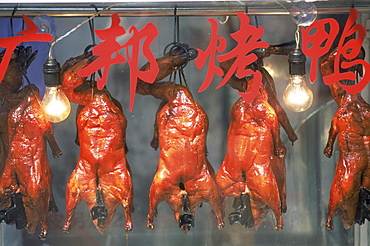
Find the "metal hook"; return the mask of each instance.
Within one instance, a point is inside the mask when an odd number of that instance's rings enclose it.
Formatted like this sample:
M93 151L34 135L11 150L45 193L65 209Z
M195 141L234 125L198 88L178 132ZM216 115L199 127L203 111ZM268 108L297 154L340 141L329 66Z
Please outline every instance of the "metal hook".
M99 12L97 6L94 4L89 5L92 7L94 7L95 11L98 13ZM96 16L100 16L99 17L101 16L100 13Z
M179 42L179 16L177 14L177 5L175 5L174 10L174 41L175 43Z
M89 19L89 24L90 32L92 40L92 43L94 47L96 44L95 37L94 28L95 30L94 25L94 19L90 20Z
M13 38L14 34L13 23L13 19L15 15L15 13L17 10L20 4L16 5L18 6L15 6L12 12L12 14L10 18L11 35Z
M226 24L229 19L230 16L228 15L226 16L224 21L221 21L221 19L219 15L218 18L219 23L223 25Z
M259 26L258 19L257 15L253 16L255 17L255 25L258 29Z
M186 87L189 88L185 75L183 69L180 69L180 73L184 81Z
M85 50L85 55L88 55L89 53L89 49L94 47L95 45L96 47L96 42L95 33L94 31L95 27L94 18L89 20L89 24L90 32L92 40L92 45L89 45ZM96 72L93 72L90 77L91 83L91 87L93 90L95 78L96 76ZM90 6L94 8L96 12L97 16L101 16L97 7L95 4L91 4ZM99 72L102 70L98 70L98 72L99 76L101 74ZM92 89L92 93L93 95L93 91ZM91 54L92 56L92 53Z
M96 44L94 29L95 29L94 20L95 19L90 19L89 22L90 31L93 45L95 46ZM97 14L98 12L99 14L97 16L101 17L100 16L100 15L99 11L96 5L94 4L89 5L94 8Z

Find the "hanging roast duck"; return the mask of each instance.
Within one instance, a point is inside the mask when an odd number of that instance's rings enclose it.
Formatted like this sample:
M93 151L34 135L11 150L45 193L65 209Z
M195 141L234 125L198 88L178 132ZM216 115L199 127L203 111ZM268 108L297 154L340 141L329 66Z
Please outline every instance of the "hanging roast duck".
M56 209L52 196L51 187L51 171L47 156L46 142L48 142L51 148L54 157L58 157L62 154L54 138L51 123L45 118L40 105L40 99L37 87L33 85L28 85L18 94L23 95L23 100L10 111L8 119L9 152L7 158L3 174L0 180L0 209L4 209L3 214L10 213L14 206L22 206L22 202L19 199L23 200L27 223L26 229L30 234L34 233L39 221L41 224L41 231L39 235L39 239L45 239L48 231L48 213L50 208L54 212ZM5 207L11 203L10 210ZM18 194L16 198L13 194ZM21 226L17 225L18 229ZM22 212L20 208L19 212Z
M85 52L85 54L69 59L62 67L62 87L68 98L72 101L82 105L78 111L77 122L78 141L77 142L80 146L80 154L77 164L68 181L66 192L66 220L63 227L63 231L70 231L72 220L77 205L84 200L91 212L91 216L98 231L103 235L113 218L117 207L122 205L126 219L125 228L126 231L131 231L133 227L132 225L131 216L133 209L132 201L133 197L133 187L131 177L130 168L126 158L127 147L126 146L126 130L127 122L122 110L121 106L117 100L113 99L107 89L97 90L93 84L89 83L90 86L86 86L86 78L78 76L78 71L92 62L95 58L90 54Z
M328 157L332 156L335 140L338 135L339 156L330 193L330 197L328 207L328 215L326 223L326 227L334 230L333 221L334 214L339 210L340 216L343 226L347 229L356 223L362 224L365 218L370 219L370 150L370 105L363 99L359 93L354 95L347 92L340 86L338 82L330 85L330 90L332 95L339 107L332 120L327 144L324 150L324 154ZM337 55L336 49L321 59L320 67L323 76L331 75L334 71L334 61ZM358 58L363 59L365 53L361 52ZM359 67L355 67L355 71L362 71Z
M279 181L285 184L285 180L278 180L274 171L282 171L273 169L273 162L276 161L272 156L282 157L285 152L285 148L281 143L279 136L279 125L275 111L267 101L267 94L262 85L256 97L251 103L247 103L241 96L232 107L230 113L230 124L228 134L227 152L223 162L216 176L218 185L220 189L223 207L225 206L226 198L232 196L239 199L233 202L238 204L239 208L234 206L237 210L243 210L243 208L249 208L249 201L253 218L248 218L248 214L241 215L243 222L240 224L249 223L245 226L258 228L262 220L271 208L277 220L276 229L279 230L283 228L282 213L281 192L279 189ZM231 214L230 222L236 222L235 214ZM248 80L248 87L252 85L253 79ZM240 207L242 203L245 207ZM247 215L247 219L242 217ZM277 167L279 163L275 163Z
M153 220L157 213L157 205L165 200L174 213L175 219L179 224L180 228L186 233L194 224L194 217L196 209L204 202L209 203L218 221L218 228L222 229L224 225L221 208L219 192L216 184L214 171L207 159L206 140L208 128L208 117L202 108L193 98L187 87L169 82L149 84L139 81L137 85L137 92L144 95L150 95L163 100L156 114L155 131L151 146L156 149L159 147L160 153L158 167L151 186L149 195L150 199L147 227L153 230L154 226ZM189 55L184 49L176 50L175 52L157 60L160 70L156 82L162 79L186 63L189 59ZM146 70L146 65L141 69Z
M26 48L22 46L18 46L13 52L7 70L3 79L0 84L0 152L0 178L4 168L6 159L8 155L9 148L8 129L8 115L11 110L23 100L23 93L20 93L20 89L23 84L23 77L27 72L28 68L32 62L36 57L37 51L33 52L30 46ZM0 54L0 62L4 54L5 50Z
M236 197L233 204L234 211L229 216L230 224L239 223L248 227L258 227L271 208L277 220L276 230L282 229L282 213L287 211L286 198L286 173L284 159L286 150L279 136L279 124L282 125L292 143L298 139L292 128L285 112L278 102L274 82L271 76L263 66L263 58L272 54L281 55L287 55L294 47L293 42L289 42L278 45L273 45L264 50L259 49L254 51L259 59L251 65L251 69L258 70L262 75L262 86L257 97L250 105L241 98L234 104L231 110L227 152L217 176L217 181L220 188L224 206L228 196ZM234 74L227 84L241 92L246 92L253 82L253 78L237 78ZM220 64L220 66L226 74L235 60L231 59ZM268 171L264 172L251 172L261 165ZM269 148L264 148L257 143L263 143ZM264 184L260 187L253 185L260 182ZM273 122L277 119L279 123Z

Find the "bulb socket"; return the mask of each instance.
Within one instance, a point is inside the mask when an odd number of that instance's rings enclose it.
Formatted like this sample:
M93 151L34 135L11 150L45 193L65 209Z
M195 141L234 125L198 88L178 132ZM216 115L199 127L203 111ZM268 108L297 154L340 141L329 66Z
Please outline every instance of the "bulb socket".
M288 57L289 65L289 74L292 75L304 75L306 74L305 70L305 66L306 58L301 49L299 48L295 48L297 49L294 49L290 52Z
M53 58L48 58L44 64L43 63L44 82L47 87L53 87L61 85L60 72L61 70L59 62L55 61L57 60Z

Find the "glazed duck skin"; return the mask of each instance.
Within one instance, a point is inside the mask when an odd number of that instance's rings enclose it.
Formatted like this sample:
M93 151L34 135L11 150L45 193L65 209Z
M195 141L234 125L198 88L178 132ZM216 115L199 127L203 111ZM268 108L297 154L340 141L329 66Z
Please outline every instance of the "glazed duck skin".
M18 46L13 52L7 70L3 79L0 84L0 99L1 103L0 110L0 177L1 177L5 164L6 159L8 155L9 150L8 127L8 116L9 112L23 100L23 93L20 93L20 89L23 84L23 80L22 76L27 73L26 72L29 66L35 58L37 54L37 51L33 52L31 47L26 48L22 46ZM4 54L5 50L0 54L0 62Z
M91 211L97 203L97 200L102 199L107 210L107 217L102 225L99 219L94 219L93 221L98 231L103 234L109 225L119 204L123 206L126 219L125 230L129 231L132 230L131 214L132 210L133 188L128 164L126 158L126 148L125 144L126 130L126 119L123 113L115 104L106 90L99 91L95 90L93 100L82 109L78 116L77 122L80 147L80 155L77 164L68 181L66 195L66 219L63 229L65 231L69 231L71 226L72 220L76 207L81 201L85 201ZM102 198L98 198L96 193L102 192Z
M278 185L270 159L272 153L279 157L284 154L285 148L280 145L279 130L279 126L276 114L274 110L268 103L265 97L261 92L251 104L246 103L241 96L232 107L230 113L230 124L228 134L228 142L226 155L216 177L217 183L220 189L223 207L225 206L226 198L230 196L237 197L246 193L250 194L255 228L258 228L262 220L268 211L267 206L271 208L277 220L276 229L279 230L283 227L281 203L280 193Z
M26 95L23 101L10 112L8 121L9 127L9 134L10 148L3 175L0 180L1 193L2 209L7 205L11 194L20 191L23 197L27 220L27 231L33 235L39 220L41 225L40 239L45 239L47 235L48 223L49 202L53 200L51 193L51 171L47 157L46 146L46 141L50 144L52 151L53 157L59 157L62 153L55 141L53 134L51 123L45 119L39 103L38 89L32 85L26 87L23 91Z
M328 207L328 215L326 223L326 227L334 230L333 221L334 214L339 210L341 220L345 229L349 229L356 222L362 224L364 219L357 219L365 216L358 208L358 201L360 190L363 187L368 190L370 189L370 146L369 142L370 136L370 105L358 94L352 95L346 92L337 82L329 86L333 98L339 106L337 111L332 120L327 144L324 150L324 154L328 157L331 157L336 137L338 136L339 158L337 163L334 177L330 193L330 197ZM320 63L320 71L323 76L331 75L334 71L334 60L338 54L336 49L324 56ZM361 51L358 58L364 58L364 53ZM362 72L360 67L356 67L352 69ZM364 211L369 211L368 208Z
M333 181L330 193L330 198L328 208L329 209L326 227L330 229L334 229L332 220L336 211L339 209L343 224L346 229L350 228L355 222L354 220L355 216L359 192L362 180L363 173L368 165L368 158L363 136L365 131L361 123L361 119L359 109L356 100L356 95L350 95L348 92L342 101L342 104L337 111L332 120L328 141L323 153L328 157L332 157L333 145L336 137L338 136L339 156Z
M97 57L92 56L91 53L85 53L75 57L73 57L67 60L63 65L61 69L61 82L63 91L66 95L69 101L82 105L88 104L91 100L92 96L91 91L76 91L76 88L86 83L86 77L82 77L78 75L79 70L85 67L94 61Z
M281 202L281 209L282 213L286 213L287 209L286 196L287 196L286 191L286 171L285 162L286 148L280 138L278 146L280 146L280 152L278 156L274 153L270 153L270 164L276 179L279 191L280 198Z
M154 229L153 219L157 214L157 207L160 202L166 201L174 213L175 219L185 233L193 226L193 218L195 211L202 202L209 202L218 220L218 228L220 229L224 226L220 204L220 199L213 169L206 157L206 138L208 127L208 117L200 106L195 102L190 93L185 87L168 82L149 84L138 79L136 92L143 95L149 95L162 100L157 112L154 127L154 136L150 146L156 149L160 146L160 155L158 167L150 191L150 201L147 225L148 229ZM160 70L155 82L162 80L180 67L184 66L189 59L193 59L196 53L188 54L192 49L180 49L156 60ZM150 67L147 62L140 70L147 71Z
M251 65L252 69L257 70L262 74L262 83L266 90L268 95L268 100L269 104L273 107L278 117L279 122L287 134L289 139L293 144L298 138L291 125L287 115L285 111L281 106L278 99L277 95L274 81L272 77L265 68L261 64L263 60L259 60ZM250 80L250 78L237 78L234 74L227 83L233 88L241 92L246 92L247 85L245 82ZM277 54L286 55L287 52L291 50L291 43L286 43L284 47L284 44L275 46L269 46L270 51L266 53L265 57L271 54ZM225 75L234 63L236 58L231 59L220 63L220 67L224 72ZM263 57L259 58L262 59Z
M218 229L223 228L224 224L222 217L221 207L219 194L215 179L214 171L207 159L206 146L206 137L208 129L208 117L198 103L195 102L190 93L184 86L170 84L164 87L166 92L167 102L161 108L157 114L158 135L160 154L157 170L150 189L150 202L149 211L147 219L147 228L154 229L153 218L157 213L157 205L165 200L173 211L176 221L180 222L180 215L184 212L182 204L184 197L188 197L190 213L193 217L196 210L202 202L208 202L211 206L218 220ZM180 223L181 229L186 232L191 228L184 226L182 228Z
M187 61L188 57L184 54L180 54L174 55L166 55L163 57L155 59L159 68L159 72L154 82L159 82L172 73L179 67L183 66ZM157 98L164 99L162 95L157 95L162 93L162 88L145 82L139 79L137 83L136 93L143 95L151 95ZM150 63L147 63L140 68L141 71L148 71L150 68Z

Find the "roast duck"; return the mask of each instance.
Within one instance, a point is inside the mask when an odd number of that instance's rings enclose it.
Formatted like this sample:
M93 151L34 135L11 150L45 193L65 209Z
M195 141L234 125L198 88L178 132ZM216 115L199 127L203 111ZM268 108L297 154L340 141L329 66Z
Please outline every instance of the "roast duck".
M133 188L130 170L126 157L127 148L126 145L126 130L127 122L122 110L121 106L117 100L113 99L107 89L97 90L94 81L86 81L87 78L78 76L78 71L89 64L95 59L89 52L85 52L84 54L66 61L61 70L62 87L70 101L83 105L78 112L77 119L78 144L80 145L80 153L77 164L71 175L67 184L66 193L66 220L63 227L63 231L70 231L72 220L76 207L81 201L85 201L89 209L94 225L101 234L105 232L113 218L117 207L121 204L124 210L124 214L126 218L125 227L125 231L131 231L133 227L131 219L131 214L133 210Z
M230 113L230 122L226 155L216 177L221 193L223 209L226 203L226 198L230 196L235 197L233 204L234 212L228 215L230 224L239 223L248 227L258 228L271 208L276 218L277 222L275 229L279 230L283 228L282 214L287 211L286 196L286 172L284 159L286 153L286 149L280 138L279 125L284 128L289 139L293 144L297 137L284 110L279 104L273 79L263 66L263 58L272 55L287 55L294 47L293 42L289 42L278 45L272 45L265 50L254 50L259 59L251 65L252 69L260 71L262 75L262 85L256 99L250 104L246 103L242 97L232 106ZM229 86L241 92L246 92L253 82L253 77L237 78L234 74L228 82ZM236 58L220 63L220 66L226 74Z
M208 128L208 117L202 108L193 98L187 87L169 82L156 83L175 70L177 66L180 66L189 60L188 55L183 54L178 49L179 53L168 54L164 57L157 59L160 71L155 83L151 84L138 81L137 92L143 95L150 95L163 100L156 114L155 131L151 146L156 149L159 147L160 153L158 165L150 190L149 199L150 197L149 211L147 219L147 228L154 229L153 219L157 214L157 205L165 200L174 213L175 219L184 234L194 226L195 211L204 202L209 203L218 221L218 228L222 229L224 225L218 188L215 179L215 174L213 168L207 159L206 139ZM148 69L148 65L144 65L142 70Z
M328 207L328 214L326 223L326 227L334 230L333 221L334 214L339 210L340 218L343 224L344 228L348 229L356 223L363 224L365 219L370 219L370 140L370 105L363 99L359 93L353 95L347 92L340 86L339 82L329 85L332 95L339 107L332 120L327 144L324 150L324 154L329 158L332 156L335 139L338 135L339 158L338 159L330 193L330 197ZM320 65L321 72L323 76L331 75L334 71L334 60L337 55L337 51L335 50L322 58ZM355 67L351 70L358 72L362 72L361 67ZM363 59L364 53L360 51L359 58ZM344 59L340 57L342 63Z
M6 159L8 155L9 148L8 129L8 115L11 110L23 100L23 93L20 93L20 89L23 84L23 77L27 72L29 66L35 58L38 52L36 51L32 53L32 49L30 46L26 48L23 46L18 46L13 52L7 70L3 79L0 84L0 152L0 177L2 173L5 165ZM5 50L0 54L0 61L2 60Z
M262 74L262 82L265 89L268 95L267 101L274 109L277 114L279 123L283 128L292 144L298 139L298 138L292 127L285 111L280 104L277 96L275 84L273 78L263 66L263 58L268 57L272 55L288 55L291 50L295 48L295 42L291 41L277 45L271 45L266 49L257 49L253 51L258 58L258 60L250 65L250 69L257 70ZM241 92L245 92L245 78L239 78L234 74L227 83L233 88ZM229 60L220 63L220 67L224 72L225 75L237 58L236 57Z
M234 207L240 214L239 219L234 217L239 214L234 213L229 216L230 223L238 222L248 227L253 227L258 228L261 222L271 208L276 218L277 222L275 229L279 230L283 228L282 211L283 190L278 186L285 184L284 178L274 174L275 171L281 172L279 165L284 164L278 160L283 157L285 152L285 148L280 141L279 132L279 125L276 113L267 101L267 94L262 86L257 96L249 105L241 96L232 107L230 113L230 124L228 134L227 152L216 177L221 194L222 203L225 207L226 198L230 196L238 198L234 201ZM252 85L253 79L248 80L248 87ZM285 167L281 176L285 175ZM251 214L248 214L248 209L251 209Z
M53 211L57 210L52 199L51 184L51 171L47 155L46 142L48 142L51 148L53 157L61 156L61 152L54 138L51 123L44 116L40 104L40 99L37 87L33 85L28 85L18 93L23 97L22 101L11 110L8 116L8 124L9 150L4 169L0 182L0 207L5 217L5 221L11 217L14 219L18 229L26 225L27 232L33 234L39 221L41 224L41 231L39 235L39 239L46 239L48 228L48 216L49 208ZM26 222L19 217L22 212L23 204L26 216ZM5 208L11 203L13 205L8 209Z

